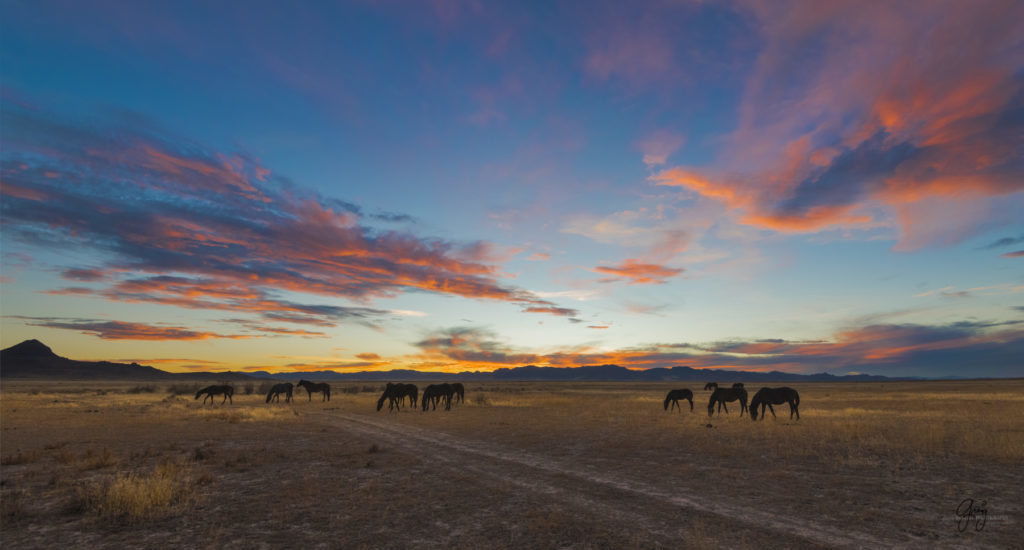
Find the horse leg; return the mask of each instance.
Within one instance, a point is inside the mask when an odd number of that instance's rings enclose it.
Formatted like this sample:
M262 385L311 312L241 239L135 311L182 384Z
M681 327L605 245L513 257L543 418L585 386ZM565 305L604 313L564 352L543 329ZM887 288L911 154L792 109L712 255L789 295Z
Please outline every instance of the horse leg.
M688 398L689 403L691 411L692 413L693 411L693 402L691 398Z
M792 419L794 412L796 415L798 421L800 417L799 415L798 406L795 402L794 402L790 401L791 413L791 419Z
M773 414L773 418L777 418L774 412L774 411L773 407L771 403L769 403L767 404L769 409L772 413Z
M729 413L726 402L725 401L721 401L719 402L720 406L720 412L722 407L724 407L725 411L726 414L730 414Z

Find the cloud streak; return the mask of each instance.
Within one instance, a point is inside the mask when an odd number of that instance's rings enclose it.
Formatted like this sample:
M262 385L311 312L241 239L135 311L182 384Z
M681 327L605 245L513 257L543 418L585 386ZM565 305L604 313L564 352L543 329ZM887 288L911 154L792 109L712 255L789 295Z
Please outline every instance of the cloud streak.
M223 334L191 330L184 327L115 321L105 321L86 319L37 318L28 325L50 328L70 330L92 335L105 340L136 340L157 341L223 339L246 339L252 336L237 334ZM26 317L23 319L34 319Z
M501 343L492 331L480 328L461 327L439 331L414 344L433 365L443 365L444 370L491 370L495 368L528 365L567 367L590 365L615 364L636 369L674 366L802 373L830 372L835 374L866 372L891 376L919 376L1002 377L1023 375L1019 359L1024 346L1023 320L997 323L961 322L945 325L875 324L849 328L838 332L828 339L819 341L794 341L781 339L740 340L706 343L678 343L656 344L610 351L582 349L537 353Z
M378 215L365 215L357 205L317 195L272 172L250 156L217 153L184 139L163 136L162 130L133 121L113 121L101 128L52 118L14 105L3 110L4 142L2 162L3 226L5 237L34 247L91 249L109 260L102 266L71 266L63 272L68 280L95 285L63 289L68 294L91 295L117 301L154 303L181 307L251 313L269 320L330 326L342 321L371 322L392 315L385 310L328 304L308 305L284 297L289 292L316 296L321 300L341 299L364 303L409 292L425 292L517 304L525 311L574 316L576 312L500 281L501 273L489 256L493 247L486 243L458 243L368 226Z
M897 226L901 249L954 243L977 233L988 224L999 223L994 198L1012 195L1018 200L1024 188L1024 157L1020 153L1024 104L1024 54L1018 39L1024 31L1024 6L1014 2L914 4L831 2L817 6L787 6L757 0L739 3L754 15L765 45L746 84L737 127L727 138L715 165L671 167L650 176L654 183L679 187L725 203L740 223L786 233L804 233L844 227Z

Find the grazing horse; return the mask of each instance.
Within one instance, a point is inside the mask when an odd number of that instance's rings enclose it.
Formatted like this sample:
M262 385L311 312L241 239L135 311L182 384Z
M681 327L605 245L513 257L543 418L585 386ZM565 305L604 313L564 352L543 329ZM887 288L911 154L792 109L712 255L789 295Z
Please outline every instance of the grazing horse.
M377 404L377 411L381 410L385 400L389 400L389 411L396 408L400 409L404 401L405 397L409 397L412 407L416 407L418 399L418 387L413 384L399 384L387 383L386 387Z
M715 391L719 389L719 385L715 382L711 382L706 385L704 389L707 390ZM744 389L744 384L741 382L736 382L731 386L735 389ZM720 413L724 404L720 402L718 408L718 412ZM726 408L726 412L728 412L727 407Z
M711 417L714 412L714 406L716 402L719 404L719 413L721 409L724 405L726 414L728 414L728 408L724 403L739 400L741 407L741 415L747 411L747 391L741 387L735 387L733 388L722 388L716 389L712 394L708 406L708 413Z
M666 411L669 410L670 402L672 407L678 407L681 412L681 407L678 402L681 398L689 401L691 412L693 411L693 393L688 389L676 389L668 392L664 402L664 407Z
M772 405L777 404L788 403L790 407L791 413L790 420L795 413L798 421L800 417L798 408L799 404L799 395L797 391L788 387L772 388L762 387L755 395L751 401L749 411L753 420L757 420L758 414L757 408L760 404L761 409L760 414L762 420L764 419L766 407L770 410L774 418L776 418Z
M445 406L445 410L450 410L454 390L451 384L445 383L426 386L424 390L421 401L423 411L427 411L431 404L434 410L436 410L438 403L443 400Z
M315 392L321 392L325 395L322 396L322 401L330 401L331 389L329 383L316 383L303 380L300 380L296 386L305 388L309 397L309 401L311 401L311 394Z
M286 396L286 403L291 402L293 398L293 383L282 383L273 386L269 391L266 398L266 403L270 403L273 399L279 402L280 398L280 394L284 393Z
M458 382L450 384L453 390L453 399L460 403L464 402L464 398L465 390L463 384Z
M234 388L229 385L212 385L198 390L195 396L196 401L200 395L206 394L203 400L204 405L206 401L209 397L211 405L213 403L214 395L223 395L222 404L229 399L233 405L233 398Z

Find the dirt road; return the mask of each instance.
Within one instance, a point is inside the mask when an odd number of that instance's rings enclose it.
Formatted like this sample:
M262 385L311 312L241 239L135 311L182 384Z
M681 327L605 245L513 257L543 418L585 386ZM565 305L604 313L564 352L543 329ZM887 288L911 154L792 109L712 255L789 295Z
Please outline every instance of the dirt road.
M666 514L666 507L675 509L676 518L690 514L707 514L742 524L746 527L773 532L778 536L802 539L810 546L858 548L914 545L914 541L905 538L889 539L855 529L842 529L801 518L791 518L708 496L699 487L658 487L632 478L627 471L608 472L566 463L553 459L396 422L394 417L377 418L333 411L306 413L312 418L387 444L413 454L428 453L430 463L511 484L603 515L610 519L627 522L649 532L657 533L672 529L672 513Z

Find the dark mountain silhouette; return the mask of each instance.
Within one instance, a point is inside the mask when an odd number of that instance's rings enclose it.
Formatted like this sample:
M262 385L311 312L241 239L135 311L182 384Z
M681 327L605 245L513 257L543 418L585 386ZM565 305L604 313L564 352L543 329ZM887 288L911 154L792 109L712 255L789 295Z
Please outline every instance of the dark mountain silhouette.
M838 376L826 373L803 375L776 371L760 372L691 368L686 366L632 370L616 365L607 365L572 367L544 367L532 365L486 371L466 371L455 373L424 372L413 370L365 371L346 373L331 371L315 371L276 373L260 371L250 373L218 372L172 373L147 366L103 361L93 362L68 359L57 355L39 340L28 340L0 352L0 378L24 378L166 380L184 379L245 380L268 378L285 380L350 381L384 381L407 380L434 381L453 380L468 381L568 381L679 382L700 382L715 381L721 383L741 382L752 383L785 382L822 382L915 380L921 378L896 378L874 375L854 375Z
M407 380L438 381L448 380L471 381L567 381L698 382L716 381L722 383L741 382L800 382L883 381L912 380L918 378L896 378L874 375L855 375L837 376L826 373L803 375L776 371L764 372L700 369L683 366L642 370L632 370L616 365L609 365L574 367L544 367L529 365L524 367L500 368L490 372L476 371L466 371L455 373L424 372L411 370L369 371L346 373L330 371L314 371L279 373L260 371L249 373L256 376L293 380L306 379L346 381L384 381Z
M37 340L31 339L0 351L0 377L5 378L111 380L164 380L199 379L223 380L234 379L250 379L251 377L241 373L208 372L200 373L172 373L135 363L128 364L105 361L79 361L65 358L57 355L48 346Z

